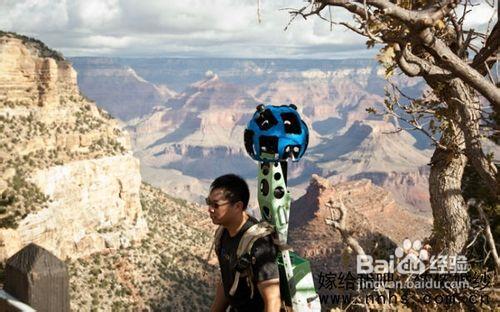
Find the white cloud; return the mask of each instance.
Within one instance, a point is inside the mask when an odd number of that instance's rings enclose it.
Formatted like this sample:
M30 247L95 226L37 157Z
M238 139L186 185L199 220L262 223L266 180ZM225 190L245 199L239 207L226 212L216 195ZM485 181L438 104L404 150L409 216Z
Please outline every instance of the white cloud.
M72 13L73 18L77 18L82 27L98 31L106 27L119 21L120 17L120 6L118 0L87 0L83 1L72 1L68 8Z
M192 0L174 1L152 0L146 1L128 0L0 0L0 29L14 31L39 38L53 48L61 51L66 55L165 56L251 57L299 57L322 58L370 57L377 51L365 49L365 39L336 24L331 32L329 23L316 17L306 19L298 18L292 23L286 32L282 30L288 24L290 17L286 10L278 10L282 8L301 8L305 3L301 0L261 0L260 15L263 23L257 23L257 0ZM331 13L335 19L348 20L352 19L350 14L342 9L334 8ZM477 11L474 22L484 25L489 17L483 17L486 13Z
M66 0L59 1L41 0L11 1L7 0L7 1L0 2L0 28L10 30L14 30L20 32L27 32L31 33L39 31L48 32L64 29L68 19L66 8Z
M98 54L109 54L127 56L147 56L164 55L181 56L186 55L195 56L288 57L295 56L296 50L308 45L325 44L341 45L356 42L362 45L362 39L354 39L352 34L338 30L331 33L328 24L313 17L307 21L297 20L285 33L283 29L290 19L286 11L278 11L279 7L284 7L290 1L261 1L261 25L257 20L257 2L252 0L246 1L221 0L213 1L161 1L105 0L61 0L57 1L39 0L24 0L0 4L0 28L18 32L37 37L67 55ZM304 2L296 0L291 6L300 7ZM332 46L331 55L335 54L336 48Z
M85 46L95 48L127 48L133 41L133 39L129 37L122 37L118 38L116 37L96 35L91 36L87 37L82 40Z

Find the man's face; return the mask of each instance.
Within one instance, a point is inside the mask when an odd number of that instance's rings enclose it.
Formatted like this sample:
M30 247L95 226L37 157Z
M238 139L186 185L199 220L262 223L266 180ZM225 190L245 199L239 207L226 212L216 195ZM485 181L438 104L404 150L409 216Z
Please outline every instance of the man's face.
M213 223L220 225L225 225L230 223L237 210L229 200L225 197L223 189L213 189L208 198L207 207L208 205L208 211Z

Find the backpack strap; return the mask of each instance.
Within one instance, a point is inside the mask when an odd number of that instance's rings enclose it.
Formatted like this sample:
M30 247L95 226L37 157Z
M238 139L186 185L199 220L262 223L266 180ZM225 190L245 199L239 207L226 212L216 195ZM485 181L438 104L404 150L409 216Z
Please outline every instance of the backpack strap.
M230 295L234 295L236 291L240 277L247 271L247 278L251 278L252 274L251 269L251 261L250 256L251 250L255 241L270 234L274 233L274 227L266 222L260 222L253 225L245 231L239 243L236 255L238 260L237 268L232 286L229 292ZM251 290L251 297L253 297L254 290L253 287L253 283L250 279L249 283Z
M207 262L208 262L211 256L213 250L215 250L217 254L220 248L220 242L223 232L224 229L223 226L219 226L216 230L215 232L214 239L211 245L211 247L207 256Z

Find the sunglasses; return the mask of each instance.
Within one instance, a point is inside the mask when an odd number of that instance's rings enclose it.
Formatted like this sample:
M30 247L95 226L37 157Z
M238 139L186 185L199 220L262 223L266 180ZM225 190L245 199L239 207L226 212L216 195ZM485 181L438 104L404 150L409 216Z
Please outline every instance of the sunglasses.
M205 201L207 205L214 208L214 209L218 209L220 207L230 203L230 201L227 201L222 203L218 203L213 201L208 198L205 198Z

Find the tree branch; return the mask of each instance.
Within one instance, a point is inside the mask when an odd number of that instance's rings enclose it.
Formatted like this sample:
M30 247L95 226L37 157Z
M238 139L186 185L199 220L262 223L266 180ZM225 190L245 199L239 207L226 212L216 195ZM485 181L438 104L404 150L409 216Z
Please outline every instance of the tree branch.
M440 39L435 36L430 27L447 15L456 5L460 1L456 0L440 1L436 4L436 8L432 8L420 11L405 9L387 0L357 0L356 3L371 5L381 10L383 14L394 18L404 23L410 28L418 32L417 38L434 57L441 63L443 67L459 77L468 83L489 101L496 111L500 111L500 92L495 85L483 77L483 75L465 62L459 57ZM366 19L364 7L356 4L351 1L341 0L319 0L321 6L326 5L338 6L343 7L363 19ZM484 54L490 56L492 52L487 53L485 50ZM492 36L492 41L497 37ZM496 40L497 45L500 40Z
M341 198L339 198L339 205L334 207L334 202L331 198L326 205L329 209L331 214L331 219L325 219L325 223L331 226L339 231L345 243L351 248L359 255L366 255L363 249L359 243L349 232L346 228L345 223L346 219L347 211L345 207ZM340 215L338 219L335 218L334 213L334 208L337 208Z
M356 5L351 2L364 3L374 6L382 11L382 13L401 21L410 26L416 26L421 27L434 26L435 22L441 19L445 16L456 6L459 1L455 0L440 1L434 6L436 7L421 11L407 10L387 0L359 0L355 1L337 0L321 0L318 2L329 4L327 5L339 6L343 7L355 14L362 16L364 13L364 9L360 6Z
M479 126L480 114L480 103L468 86L461 79L454 79L450 81L450 87L449 103L456 106L456 110L460 118L456 118L459 126L463 133L466 140L465 151L469 161L471 162L477 172L485 182L490 192L494 198L500 198L500 177L498 174L496 166L488 159L483 151Z
M419 118L415 116L415 113L426 113L428 110L420 110L417 112L401 104L398 99L394 91L393 90L393 94L388 96L391 101L398 106L399 109L412 116L411 120L405 118L394 111L395 110L386 109L386 114L390 115L399 120L401 120L412 127L412 128L404 130L417 130L425 135L432 141L435 146L444 150L447 150L448 148L440 143L430 132L425 129L423 125L420 124L418 120ZM402 93L395 85L391 83L392 89Z
M426 75L430 76L445 75L450 75L450 72L423 59L418 57L411 52L409 44L406 44L401 52L396 49L397 57L398 55L397 61L401 68L407 75L412 76L421 76Z
M429 28L427 28L420 32L418 36L428 52L430 53L447 69L470 85L489 101L496 111L500 111L500 90L492 83L485 78L477 71L465 62L454 53L450 49L443 41L435 36Z
M396 44L395 47L396 61L398 64L400 68L407 76L411 77L415 77L420 75L421 71L421 67L416 64L415 64L408 62L405 56L408 52L408 45L404 45L402 51L399 44Z
M469 32L465 40L459 48L457 55L460 57L465 57L467 49L471 42L473 38L473 32Z
M495 55L498 51L500 43L500 26L498 22L497 22L494 27L491 33L488 37L483 48L477 53L473 60L471 67L475 68L482 76L486 75L488 65L485 66L485 62L487 61L490 56Z
M354 3L357 1L340 0L321 0L320 2L327 5L335 6L339 6L344 8L351 12L359 16L364 17L365 12L363 7ZM358 2L362 3L364 1L358 1ZM370 14L369 17L371 16Z
M486 238L491 250L495 264L496 272L498 274L500 274L500 261L496 247L495 242L493 237L488 219L482 208L481 202L477 205L477 209L480 215L481 219L485 225L485 232Z

